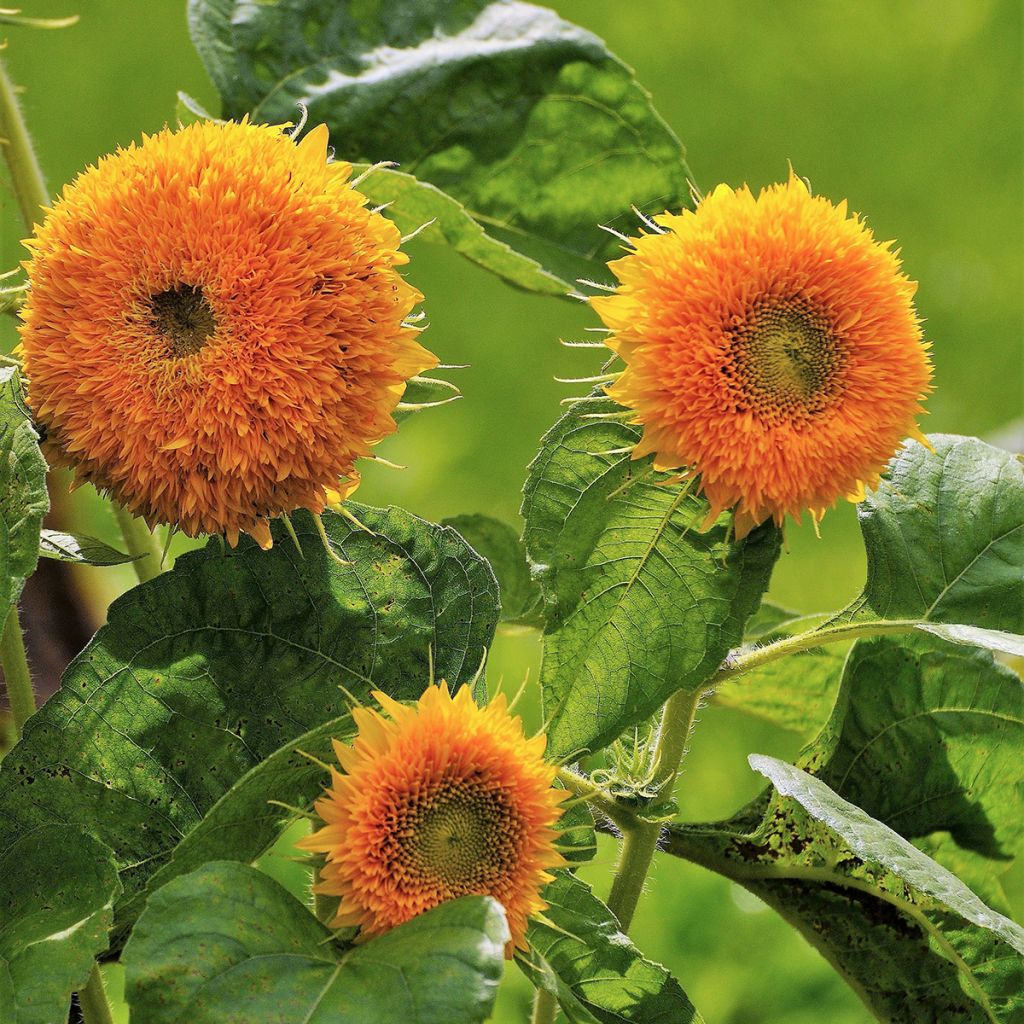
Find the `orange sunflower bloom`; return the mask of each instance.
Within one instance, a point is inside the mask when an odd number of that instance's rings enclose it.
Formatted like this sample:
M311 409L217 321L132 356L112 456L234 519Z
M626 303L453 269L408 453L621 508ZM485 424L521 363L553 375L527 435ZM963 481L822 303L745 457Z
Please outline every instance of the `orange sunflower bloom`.
M787 514L798 519L805 508L817 521L837 499L861 500L906 436L921 437L915 419L930 388L931 364L912 300L917 286L904 275L891 243L878 243L861 220L821 197L812 197L802 180L794 177L754 195L720 185L691 212L654 218L655 232L630 240L630 254L610 264L620 284L612 294L590 300L609 330L607 342L627 366L607 392L644 426L634 457L656 452L655 466L697 476L711 506L710 520L735 506L735 532L740 537L771 516L780 526Z
M316 891L341 898L334 927L359 926L364 937L382 933L445 901L465 895L491 895L505 907L512 937L506 954L523 945L528 918L546 907L539 891L564 860L554 845L559 834L555 828L566 793L553 787L556 767L543 759L545 736L525 739L521 721L510 714L503 695L480 709L466 686L452 698L444 684L429 687L415 706L403 706L380 692L374 695L390 717L362 707L352 712L359 732L351 748L335 741L334 750L344 773L331 769L331 786L315 806L325 825L298 845L326 856Z
M270 546L269 518L301 507L318 513L356 487L356 460L395 428L392 414L408 378L437 363L405 320L422 296L401 278L400 232L349 183L351 165L327 162L327 128L321 124L297 144L279 127L207 122L160 133L103 159L66 188L28 244L30 289L20 330L30 406L46 433L46 454L153 524L172 523L188 534L223 533L233 545L241 530Z

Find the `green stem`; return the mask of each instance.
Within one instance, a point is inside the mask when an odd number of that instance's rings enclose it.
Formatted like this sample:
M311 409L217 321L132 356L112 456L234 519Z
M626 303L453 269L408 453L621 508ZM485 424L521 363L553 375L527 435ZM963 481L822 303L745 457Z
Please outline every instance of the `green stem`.
M708 681L708 685L713 687L724 681L747 673L777 659L830 644L865 637L911 632L919 626L922 620L891 620L841 624L801 633L751 650L732 653Z
M531 1024L555 1024L558 1014L558 1003L556 997L545 988L538 988L536 992L531 1020Z
M78 993L80 1009L85 1024L114 1024L112 1012L106 993L99 964L94 963L92 971L86 984Z
M116 501L113 505L116 517L121 530L128 553L136 557L132 564L140 583L146 582L160 574L161 551L156 539L143 520L136 517Z
M12 605L0 636L0 665L3 669L6 687L17 738L21 737L25 722L36 710L35 697L16 605Z
M0 60L0 140L24 221L29 232L40 217L41 209L49 205L50 200L40 166L34 151L17 98L15 89Z
M624 832L620 858L607 904L617 918L623 931L628 932L663 828L659 823L638 821L635 827ZM679 691L670 698L665 706L655 750L655 768L653 785L660 797L667 797L671 795L693 725L697 709L705 691L691 692Z
M572 793L594 806L624 832L635 828L639 822L637 817L633 811L619 803L604 790L589 779L567 768L559 768L557 775L558 780Z

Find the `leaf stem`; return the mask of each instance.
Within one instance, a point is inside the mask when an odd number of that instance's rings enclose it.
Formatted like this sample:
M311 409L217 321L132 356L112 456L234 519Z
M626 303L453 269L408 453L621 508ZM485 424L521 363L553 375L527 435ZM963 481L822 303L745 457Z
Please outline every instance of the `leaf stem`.
M607 904L617 918L624 933L628 932L662 833L661 823L638 821L634 828L625 831L619 861ZM667 797L671 795L693 726L697 710L705 691L679 691L666 702L655 750L655 769L653 783L660 797Z
M16 603L9 611L0 640L0 664L3 670L7 692L17 737L21 737L25 721L36 711L36 703Z
M570 792L583 799L596 808L624 832L636 828L640 822L636 815L628 808L619 803L603 789L584 776L580 775L568 768L560 768L556 777Z
M922 620L911 619L849 623L823 627L795 635L763 646L731 653L707 683L713 687L725 681L747 673L773 661L795 653L811 650L829 644L867 637L911 632L919 626Z
M40 166L35 154L17 98L14 86L7 74L4 64L0 59L0 141L11 176L14 189L26 227L31 231L43 208L47 206L50 200Z
M118 503L114 502L113 507L128 553L133 556L137 556L132 563L140 583L144 583L160 574L160 566L162 553L156 539L144 522Z
M556 997L545 988L538 987L536 991L531 1019L531 1024L555 1024L559 1009Z
M78 993L80 1009L85 1024L114 1024L112 1012L106 993L99 963L94 963L92 971L86 984Z

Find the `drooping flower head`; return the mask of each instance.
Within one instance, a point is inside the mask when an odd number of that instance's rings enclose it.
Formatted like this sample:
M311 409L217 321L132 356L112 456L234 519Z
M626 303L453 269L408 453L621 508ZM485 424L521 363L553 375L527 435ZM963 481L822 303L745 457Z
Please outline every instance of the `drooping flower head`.
M359 926L364 937L382 933L445 901L465 895L491 895L505 907L512 937L507 953L523 943L528 917L546 907L539 891L564 860L555 848L560 803L567 794L553 786L556 767L543 759L545 737L525 738L521 721L511 715L502 695L483 708L476 705L467 686L452 697L444 683L428 688L415 706L401 705L380 692L374 695L389 717L363 707L352 712L359 732L351 747L335 742L335 751L343 772L332 770L330 787L315 806L325 825L298 845L326 856L316 891L341 898L334 927Z
M612 294L590 300L609 330L607 343L627 364L608 394L633 411L644 432L635 457L656 453L655 466L698 476L711 506L711 518L734 506L737 537L771 516L780 525L787 514L798 518L806 508L817 521L839 497L860 500L906 436L919 436L915 420L930 386L931 365L912 299L917 286L904 275L891 243L878 243L861 220L823 198L812 197L803 181L792 175L786 183L770 186L755 198L749 190L719 186L691 212L654 218L655 232L630 240L631 252L610 265L620 283Z
M30 287L21 330L29 403L45 430L47 455L151 522L172 523L187 533L224 533L233 544L242 530L269 546L269 518L303 507L317 513L355 487L358 477L355 462L395 428L392 414L408 378L437 363L405 320L421 297L395 270L405 262L398 231L349 182L351 165L327 162L327 127L314 128L298 145L279 127L207 122L152 136L102 159L71 183L27 243Z

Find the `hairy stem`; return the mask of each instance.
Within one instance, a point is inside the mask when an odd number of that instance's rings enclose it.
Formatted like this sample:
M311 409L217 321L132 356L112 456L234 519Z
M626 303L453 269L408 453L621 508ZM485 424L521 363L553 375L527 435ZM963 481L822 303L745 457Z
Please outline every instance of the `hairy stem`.
M628 932L663 828L657 823L638 821L634 828L625 831L618 864L607 904L617 918L623 931ZM661 725L655 749L655 772L653 782L659 796L666 798L671 795L693 725L697 709L705 691L692 692L679 691L669 699L664 708Z
M40 217L42 208L48 205L50 200L40 166L36 157L17 98L14 86L7 74L4 64L0 60L0 141L11 176L14 189L26 227L29 231Z
M2 667L17 738L21 737L25 721L36 711L36 703L16 603L10 609L0 637L0 663Z
M571 792L599 811L623 831L631 830L639 825L639 820L633 811L619 803L604 790L589 779L567 768L560 768L557 774L558 780Z
M129 555L137 556L132 563L139 581L144 583L160 574L161 551L156 539L145 523L115 501L113 506Z
M113 1016L106 993L99 964L94 963L92 971L86 985L78 992L79 1002L84 1024L113 1024Z
M531 1024L555 1024L558 1013L558 1003L556 997L543 987L536 990L531 1019Z
M815 649L824 645L867 637L911 632L919 626L922 620L907 620L873 621L858 623L844 623L802 633L756 648L731 654L708 681L709 686L713 687L724 681L740 676L771 662L789 655Z

